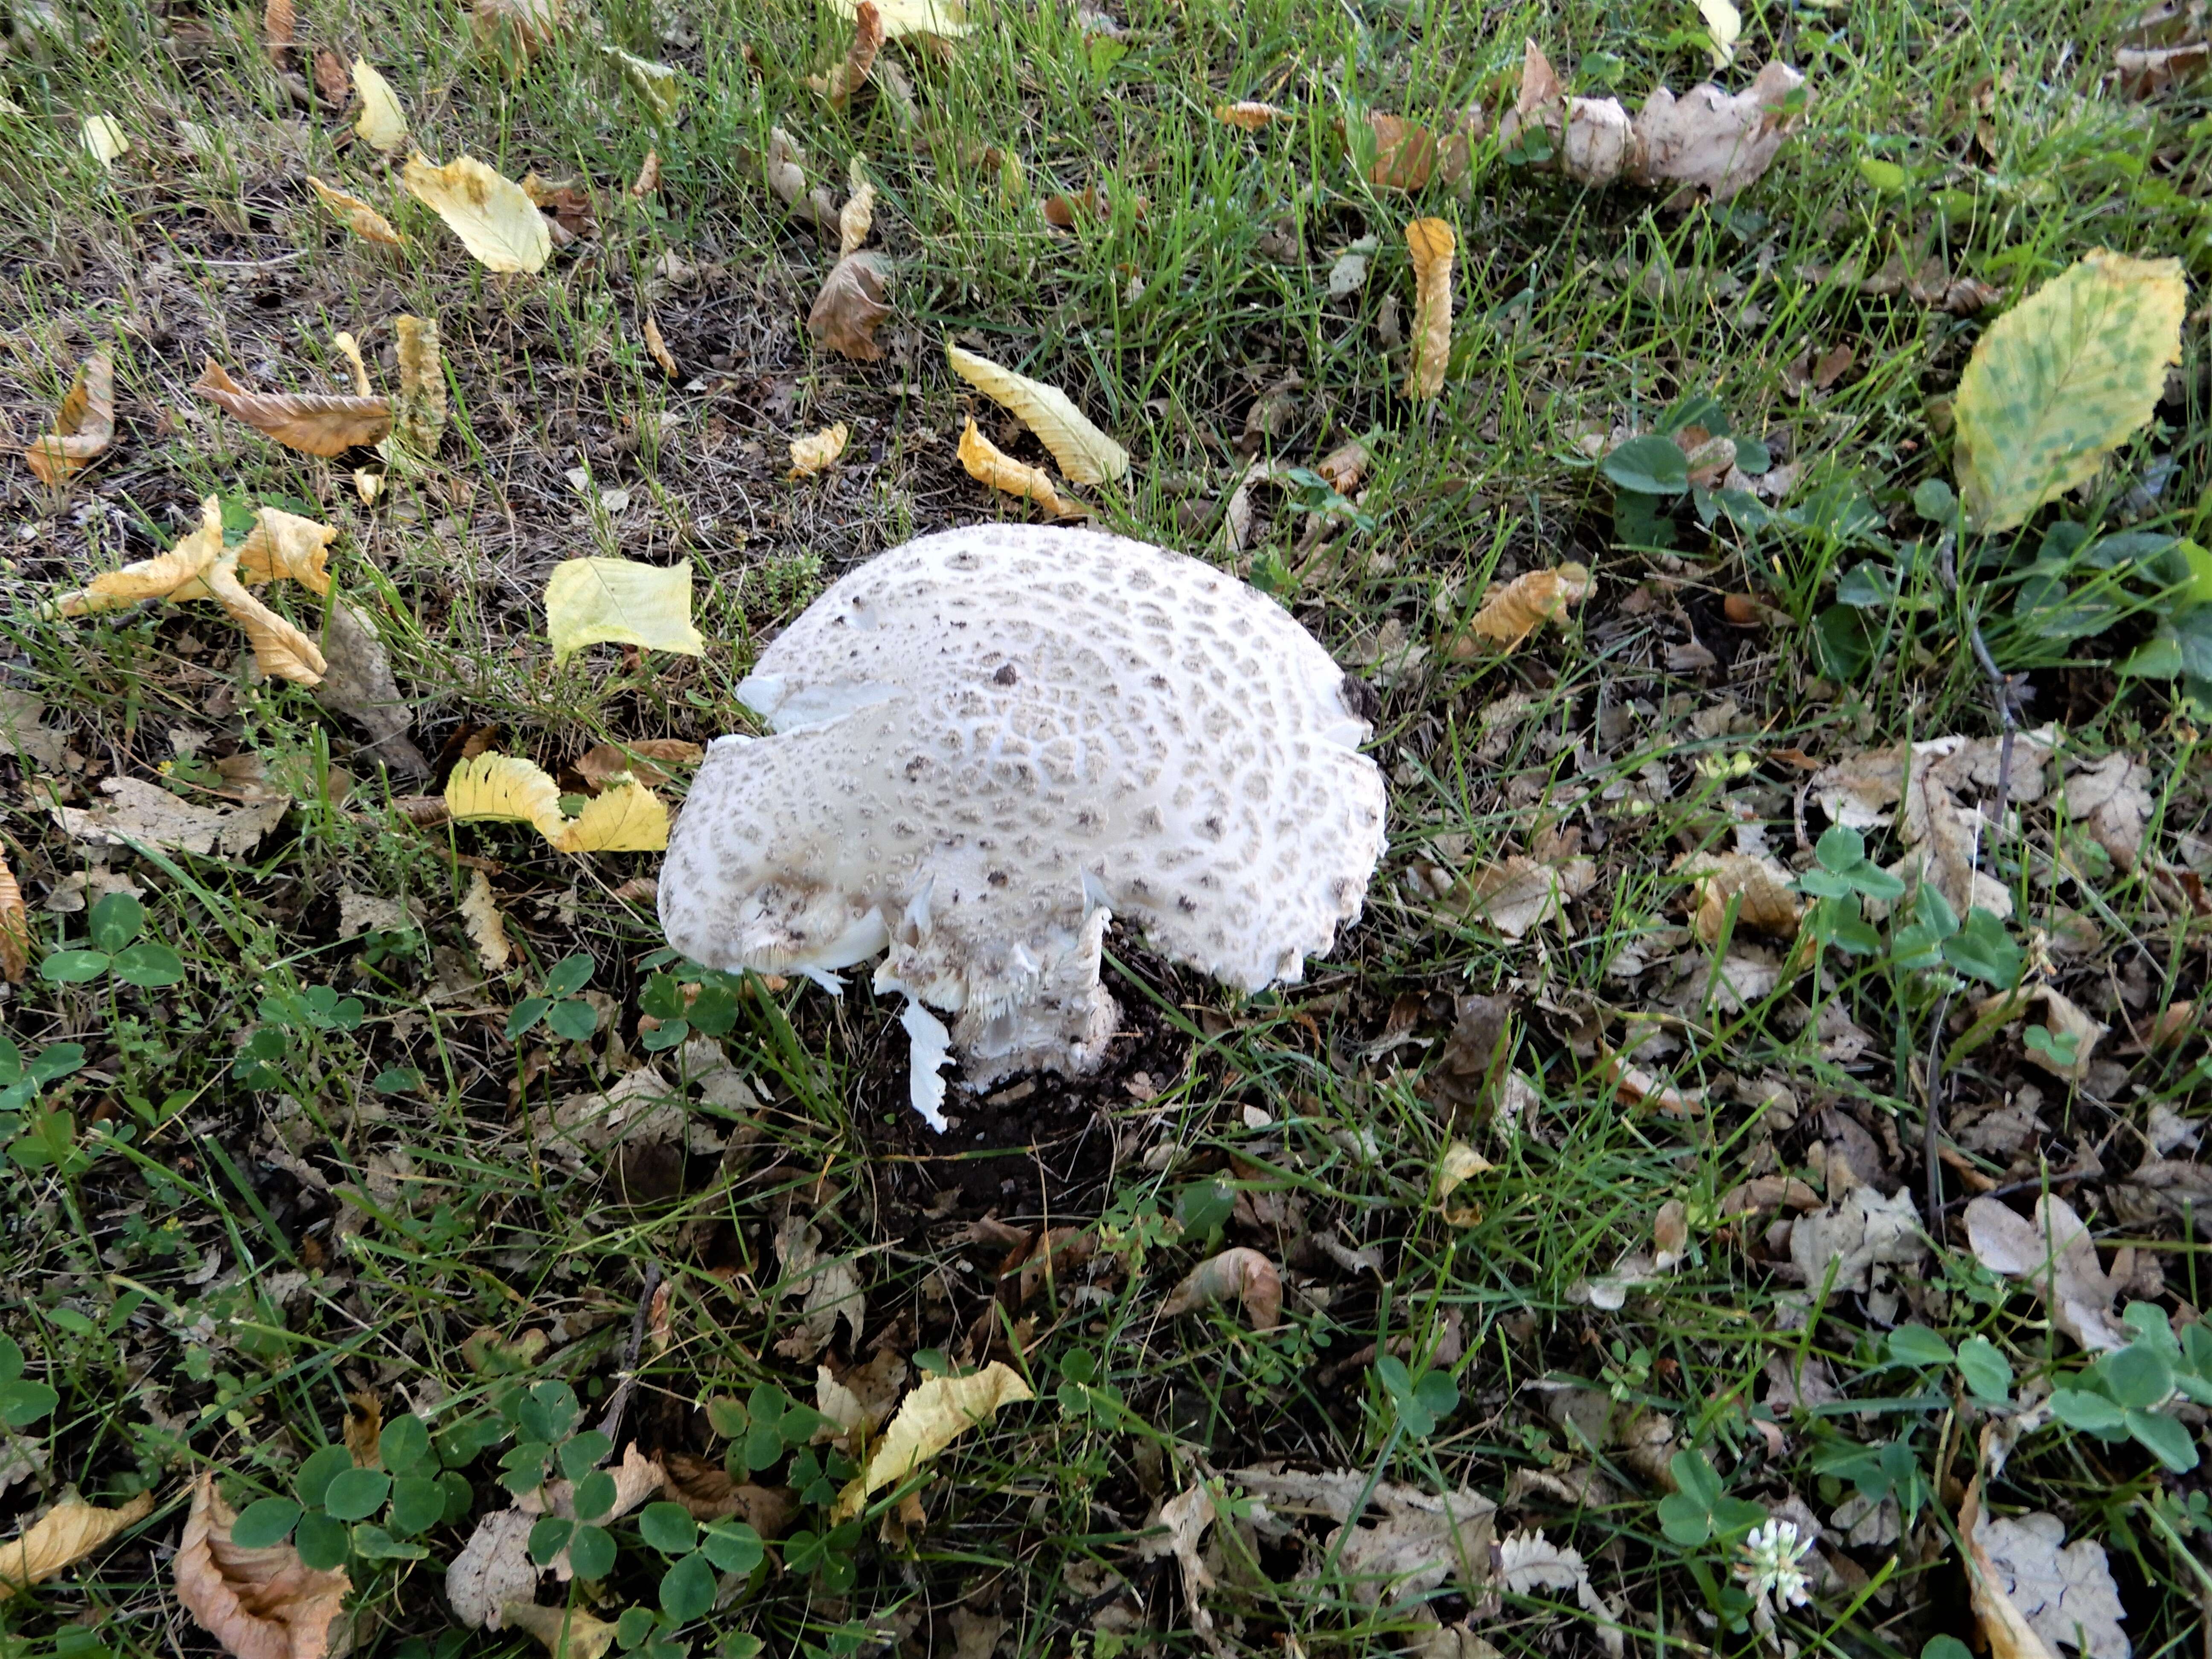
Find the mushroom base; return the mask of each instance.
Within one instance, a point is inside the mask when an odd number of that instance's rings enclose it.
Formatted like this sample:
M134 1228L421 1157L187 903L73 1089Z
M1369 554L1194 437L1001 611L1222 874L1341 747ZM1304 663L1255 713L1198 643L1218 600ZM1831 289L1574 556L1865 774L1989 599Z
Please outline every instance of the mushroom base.
M1051 1071L1067 1076L1079 1076L1097 1069L1103 1060L1118 1024L1119 1006L1103 986L1093 983L1084 992L1062 1002L1042 1000L986 1019L972 1012L963 1015L952 1027L953 1043L963 1060L963 1085L972 1091L982 1090L1009 1076L1023 1072Z

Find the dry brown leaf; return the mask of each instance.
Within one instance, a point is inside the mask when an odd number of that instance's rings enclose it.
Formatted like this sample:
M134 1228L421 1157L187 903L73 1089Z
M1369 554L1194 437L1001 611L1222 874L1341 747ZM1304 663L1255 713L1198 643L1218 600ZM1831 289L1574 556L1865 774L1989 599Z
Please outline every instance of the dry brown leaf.
M1400 117L1379 112L1370 112L1368 119L1375 146L1375 157L1368 170L1369 181L1376 187L1413 191L1425 186L1436 170L1439 152L1438 140L1430 129Z
M1042 469L1020 461L1004 453L985 438L972 416L968 419L958 447L958 458L970 477L991 487L1031 501L1055 517L1088 517L1091 509L1079 501L1060 495L1049 476Z
M680 378L681 372L653 314L647 311L645 314L641 332L647 352L656 365L666 375L672 379Z
M616 1638L618 1626L603 1621L580 1608L544 1606L525 1601L511 1601L501 1608L504 1627L524 1630L538 1639L548 1650L553 1659L601 1659Z
M2032 1218L2022 1218L1995 1197L1977 1197L1966 1206L1964 1218L1969 1243L1978 1261L1992 1271L2027 1281L2049 1311L2052 1323L2089 1352L2110 1352L2129 1345L2133 1334L2112 1311L2130 1273L2107 1273L2101 1267L2087 1228L2064 1199L2047 1194L2038 1199Z
M293 0L265 0L263 20L263 36L264 49L270 63L279 68L283 67L295 41L296 17Z
M118 1508L89 1504L72 1495L65 1497L15 1539L0 1547L0 1601L4 1601L18 1591L45 1581L91 1554L118 1533L143 1520L154 1510L154 1495L145 1492Z
M847 424L842 422L789 442L791 468L787 478L793 479L812 476L834 465L845 451L850 434Z
M332 1651L334 1627L343 1632L343 1600L351 1585L345 1571L308 1569L290 1543L248 1550L233 1544L229 1533L237 1516L222 1500L210 1471L200 1474L172 1569L179 1599L203 1628L238 1659L323 1659Z
M502 972L512 960L513 948L505 932L503 918L486 874L482 869L471 869L469 890L460 901L460 913L484 970L495 973Z
M1161 1316L1170 1318L1206 1307L1224 1304L1241 1305L1257 1330L1270 1330L1279 1322L1283 1292L1279 1272L1275 1264L1258 1250L1242 1247L1227 1249L1196 1265L1176 1285L1161 1307Z
M349 101L351 93L350 76L343 61L333 50L326 46L317 49L313 60L313 73L315 89L321 102L333 110L341 108Z
M375 444L389 433L392 424L391 404L383 398L311 394L274 394L249 392L210 358L194 388L249 426L283 445L313 454L332 458L356 446Z
M447 417L446 387L438 327L434 319L403 314L394 319L397 358L400 383L398 395L392 400L393 440L415 455L434 459L441 441Z
M383 1421L382 1402L374 1393L362 1389L347 1396L347 1414L342 1426L342 1439L356 1468L375 1468L380 1461L380 1437Z
M202 578L209 593L246 632L263 672L311 687L319 683L327 666L319 647L310 638L249 592L238 578L239 550L227 549L208 567ZM219 507L216 533L220 536Z
M412 706L401 695L382 642L367 614L350 602L339 597L326 610L320 644L325 658L325 678L314 690L318 702L358 722L368 734L365 751L412 779L428 775L430 765L406 735L414 723Z
M1356 491L1373 459L1372 453L1363 441L1355 439L1346 441L1315 463L1315 471L1340 495L1349 497Z
M1803 76L1779 60L1770 60L1745 92L1731 95L1710 83L1698 85L1678 100L1664 87L1656 90L1635 118L1636 173L1643 183L1671 184L1705 191L1715 202L1728 200L1759 178L1771 163L1798 118L1785 106L1805 83Z
M1564 903L1587 892L1596 879L1594 860L1587 857L1571 857L1553 862L1515 854L1498 864L1489 865L1454 884L1445 900L1447 907L1483 920L1509 939L1519 939L1542 922L1565 920Z
M31 941L31 934L26 904L18 882L3 855L0 854L0 979L10 983L21 982L27 968Z
M1407 224L1406 234L1417 278L1413 349L1404 395L1417 400L1435 398L1442 390L1449 360L1453 297L1451 279L1457 240L1449 226L1439 218L1422 218Z
M820 232L836 228L838 208L823 187L809 188L805 176L804 151L781 127L772 129L763 165L763 178L773 193L799 216L814 224Z
M1737 930L1747 929L1785 940L1796 937L1801 914L1800 898L1791 889L1791 872L1771 858L1734 854L1692 854L1674 860L1674 872L1692 879L1692 928L1700 942L1710 946L1717 943L1730 901L1740 901L1735 924Z
M369 242L394 246L404 246L404 239L374 207L359 197L325 184L312 174L307 180L324 205L335 216L345 222L353 234Z
M2065 782L2065 799L2068 813L2086 828L2123 872L2133 872L2137 863L2146 825L2154 812L2155 780L2149 768L2123 751L2115 751L2100 762L2076 771Z
M661 163L656 149L649 149L629 187L629 194L635 198L641 198L656 192L660 184Z
M1510 651L1547 623L1564 623L1568 611L1592 592L1595 585L1585 566L1571 562L1552 569L1528 572L1486 592L1484 601L1465 633L1454 641L1450 654L1463 660L1476 655L1475 639L1489 641L1503 651Z
M1651 1072L1633 1064L1627 1055L1605 1050L1594 1075L1613 1086L1620 1099L1632 1105L1649 1104L1673 1116L1692 1116L1704 1110L1704 1089L1680 1089Z
M99 787L110 800L90 808L57 806L49 809L69 837L90 846L126 847L135 842L204 855L218 851L228 857L247 854L282 819L290 802L284 796L228 811L213 811L192 805L151 783L124 775L102 779Z
M2212 64L2212 42L2200 40L2166 47L2119 47L2115 52L2115 67L2123 93L2128 97L2139 100L2151 97L2176 83L2199 76Z
M53 431L34 441L22 452L35 474L50 487L56 487L105 451L113 437L115 422L112 356L104 350L94 353L80 367L58 410Z
M885 266L880 254L856 253L841 259L827 276L807 319L810 335L817 344L825 345L852 360L873 362L881 360L884 351L873 337L877 330L893 311L884 300Z
M853 93L867 82L885 37L882 14L872 0L860 0L854 12L854 35L846 58L826 76L809 76L809 88L824 98L833 108L845 108Z
M1270 103L1259 100L1241 100L1215 106L1212 113L1216 118L1226 124L1248 131L1258 131L1280 120L1288 118L1291 112Z
M1958 1516L1959 1534L1966 1544L1971 1604L1993 1659L2057 1659L2004 1591L2003 1582L1983 1544L1982 1476L1978 1472L1969 1486Z
M686 740L672 738L646 738L619 744L602 744L589 750L575 763L576 769L594 793L604 789L625 773L648 787L665 782L673 774L671 769L696 763L704 754L700 745Z

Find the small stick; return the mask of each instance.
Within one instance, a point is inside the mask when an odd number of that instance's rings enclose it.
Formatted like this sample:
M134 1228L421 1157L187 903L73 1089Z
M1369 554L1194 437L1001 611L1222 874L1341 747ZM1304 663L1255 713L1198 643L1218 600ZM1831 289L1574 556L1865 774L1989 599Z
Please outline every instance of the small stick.
M651 1304L662 1276L657 1261L648 1259L645 1267L643 1281L617 1376L617 1385L598 1428L612 1441L617 1438L627 1403L635 1386L635 1372Z

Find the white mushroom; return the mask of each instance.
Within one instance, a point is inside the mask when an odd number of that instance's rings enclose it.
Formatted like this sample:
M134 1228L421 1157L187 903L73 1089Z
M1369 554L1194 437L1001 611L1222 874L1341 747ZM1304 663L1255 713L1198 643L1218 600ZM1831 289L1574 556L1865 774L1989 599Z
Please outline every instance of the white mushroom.
M873 984L907 995L915 1107L941 1130L942 1061L957 1048L976 1086L1021 1069L1082 1073L1103 1057L1118 1011L1098 980L1103 930L1110 915L1139 927L1152 949L1248 991L1301 976L1304 957L1329 949L1340 925L1356 918L1383 841L1384 787L1339 667L1285 611L1252 588L1193 558L1085 530L990 526L930 535L886 553L836 582L769 647L737 692L775 735L717 738L690 788L659 880L660 916L671 943L707 967L805 974L839 989L834 973L889 949ZM955 1016L950 1032L923 1004Z

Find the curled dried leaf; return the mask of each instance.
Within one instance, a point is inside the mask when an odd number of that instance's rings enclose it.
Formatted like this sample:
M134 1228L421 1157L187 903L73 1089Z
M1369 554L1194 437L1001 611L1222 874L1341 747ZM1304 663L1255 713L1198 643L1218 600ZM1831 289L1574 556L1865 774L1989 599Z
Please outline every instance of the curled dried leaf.
M1457 239L1449 225L1438 218L1424 218L1411 222L1405 231L1418 279L1413 356L1408 370L1405 395L1416 400L1434 398L1442 391L1450 352L1453 268Z
M880 255L861 252L842 258L825 280L808 316L810 337L853 361L878 362L884 353L873 336L893 309L884 300L886 268Z
M967 421L959 445L958 456L969 476L994 488L1032 501L1055 517L1087 517L1090 510L1084 503L1060 494L1048 473L1004 453L982 435L972 416Z
M309 1569L290 1543L257 1548L239 1547L230 1538L236 1516L218 1493L212 1471L201 1474L173 1566L177 1596L201 1626L237 1659L323 1659L332 1651L334 1632L343 1631L343 1600L351 1585L345 1571Z
M403 314L395 319L396 347L400 383L398 395L393 401L393 438L404 447L425 459L435 457L446 423L446 389L438 326L434 319Z
M792 440L788 445L792 468L787 477L793 479L812 476L834 465L845 451L849 437L848 424L841 422L801 438Z
M845 108L853 93L867 82L885 37L883 15L874 0L860 0L854 13L854 34L846 58L826 76L809 76L809 87L827 100L833 108Z
M648 354L664 374L672 380L680 377L680 369L653 315L648 312L645 315L641 333Z
M648 149L629 188L629 195L641 198L656 192L660 184L661 163L656 149Z
M46 483L55 488L102 453L112 440L115 422L112 356L104 350L94 353L80 367L58 409L52 432L37 440L22 452L35 474Z
M1368 169L1369 181L1377 188L1416 191L1427 185L1437 168L1440 149L1436 134L1424 126L1401 117L1380 112L1370 112L1368 119L1375 146L1375 156Z
M307 453L331 458L359 445L374 445L392 429L392 410L387 399L321 394L275 394L250 392L210 358L193 388L251 427L279 443Z
M937 1376L923 1381L904 1398L860 1474L840 1492L832 1510L832 1519L842 1520L859 1513L872 1494L902 1480L935 1457L969 1429L991 1421L1000 1407L1034 1399L1033 1390L1012 1368L995 1360L975 1373L959 1377Z
M840 259L849 257L865 243L872 231L875 191L862 173L861 159L856 156L851 164L848 199L839 210Z
M1258 131L1290 116L1291 112L1268 102L1259 100L1240 100L1215 106L1212 113L1218 121L1248 131Z
M327 185L312 174L307 180L324 205L335 216L346 223L353 234L368 241L386 246L404 246L404 239L374 207L363 199L347 191Z
M337 529L273 507L258 510L255 526L237 550L239 577L248 583L261 584L282 579L294 580L319 595L329 592L330 580L325 568L330 545L338 535Z
M1792 874L1772 859L1737 854L1692 854L1675 860L1674 872L1692 878L1692 927L1699 941L1710 946L1718 942L1731 901L1737 902L1736 927L1786 940L1796 936L1801 915L1799 897L1791 889Z
M26 905L19 884L3 855L0 855L0 979L10 983L20 983L27 969L31 945L31 933Z
M666 782L673 774L672 769L697 763L704 753L699 744L678 738L646 738L595 745L576 761L575 769L593 792L603 790L624 773L648 787Z
M1067 477L1077 483L1097 484L1126 477L1130 466L1129 453L1091 422L1061 389L1016 373L959 347L948 345L948 360L955 372L1022 421L1049 450Z
M1162 1317L1173 1317L1206 1307L1232 1304L1242 1307L1257 1330L1273 1329L1279 1321L1282 1299L1281 1277L1276 1265L1258 1250L1239 1246L1222 1252L1194 1267L1175 1288L1161 1308Z
M512 959L512 946L505 931L503 917L485 871L472 868L469 888L460 902L459 911L484 970L494 973L504 971ZM487 1548L497 1545L495 1537L488 1542Z
M1464 659L1476 654L1472 641L1480 639L1509 652L1546 623L1563 623L1570 608L1588 596L1595 586L1588 569L1578 563L1569 563L1553 569L1529 572L1488 592L1467 634L1454 642L1452 655Z
M120 1532L144 1519L154 1510L154 1494L145 1492L118 1508L88 1504L73 1496L64 1498L14 1540L0 1547L0 1601L4 1601L15 1592L48 1579L94 1553Z
M463 762L450 775L443 793L449 813L454 820L491 819L529 823L550 838L562 826L558 787L549 774L523 757L486 752Z
M239 550L226 550L210 564L202 578L209 592L245 630L253 648L258 665L264 673L311 687L320 682L327 666L321 651L313 640L248 592L239 579Z

